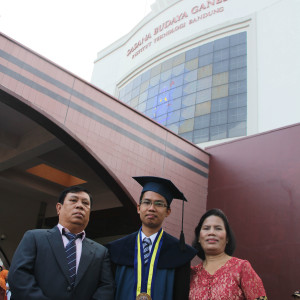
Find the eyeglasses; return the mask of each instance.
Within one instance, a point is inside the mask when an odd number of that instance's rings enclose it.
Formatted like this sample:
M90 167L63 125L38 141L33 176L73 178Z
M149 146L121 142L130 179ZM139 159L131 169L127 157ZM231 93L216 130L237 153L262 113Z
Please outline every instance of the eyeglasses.
M149 200L143 200L139 203L142 205L146 207L150 207L153 203L154 206L159 208L168 207L168 205L161 201L153 201L153 202Z

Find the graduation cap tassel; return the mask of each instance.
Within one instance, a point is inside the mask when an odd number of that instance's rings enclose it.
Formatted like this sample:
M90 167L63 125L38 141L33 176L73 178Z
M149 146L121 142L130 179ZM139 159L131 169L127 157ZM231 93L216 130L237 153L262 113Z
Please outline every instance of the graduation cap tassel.
M182 226L180 236L180 249L181 251L185 251L186 247L185 243L185 239L183 231L183 226L184 210L184 201L182 201Z

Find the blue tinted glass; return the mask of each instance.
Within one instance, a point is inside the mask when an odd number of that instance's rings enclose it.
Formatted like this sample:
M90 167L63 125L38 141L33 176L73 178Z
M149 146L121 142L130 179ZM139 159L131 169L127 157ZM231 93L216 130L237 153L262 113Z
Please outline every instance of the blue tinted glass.
M179 136L181 136L181 137L186 139L187 140L192 141L193 137L193 131L189 131L191 132L180 133Z
M232 137L245 136L247 133L246 122L235 122L237 123L228 124L228 137Z
M209 53L209 54L201 56L200 58L199 56L198 62L198 66L199 68L207 65L212 64L213 60L213 53Z
M205 44L199 47L199 56L205 55L209 53L213 52L213 42L212 42Z
M229 46L229 37L225 37L214 41L214 51L220 50L221 49L228 48Z
M167 124L171 124L179 121L180 117L180 110L175 110L177 111L173 111L168 114Z
M143 82L150 79L150 75L151 73L149 69L148 71L144 72L141 76L141 81Z
M172 70L172 74L173 78L175 76L181 75L180 74L184 73L184 64L185 63L181 64L175 67L174 66Z
M212 94L211 88L197 92L196 104L197 103L202 103L208 101L212 100L211 99L211 92Z
M132 89L131 98L134 98L139 95L139 87L135 88L133 91Z
M133 82L132 81L126 85L125 88L125 94L129 93L132 89Z
M219 125L210 128L210 140L214 140L223 139L227 137L227 125Z
M184 107L192 105L194 105L196 100L196 93L192 93L194 94L190 94L184 97L182 101L182 106Z
M183 76L184 78L183 74L181 75L180 75L176 77L172 78L171 83L171 88L176 87L183 85Z
M160 79L160 74L156 75L155 77L151 78L149 84L150 82L150 86L155 86L159 83Z
M125 88L122 88L119 92L119 98L122 99L125 95Z
M157 86L159 85L155 86L151 88L149 88L148 93L148 98L149 98L153 97L157 95L159 90L159 86Z
M235 57L230 59L230 70L237 69L244 67L248 66L247 65L247 56L245 55L243 56Z
M139 103L143 102L147 100L148 92L147 91L145 92L141 94L140 93L139 99Z
M247 94L245 93L246 94L241 94L229 96L229 108L233 108L246 106L247 104Z
M154 120L160 124L165 126L167 121L167 115L165 114L166 115L157 116Z
M227 110L223 111L217 112L214 113L211 113L210 126L220 125L225 124L227 124Z
M181 86L179 87L178 87L172 90L172 92L170 92L172 98L177 98L182 96L183 91L183 87Z
M170 90L171 82L172 81L168 80L164 82L162 82L159 86L159 92L162 93L167 91Z
M191 94L192 93L196 92L197 85L197 81L195 81L184 85L183 88L183 95Z
M194 128L196 129L200 129L204 128L209 127L210 123L210 114L206 114L206 115L195 117L194 122Z
M247 108L245 107L238 107L240 108L229 109L228 112L228 123L233 123L239 121L246 121L247 119Z
M154 109L152 108L156 107L157 103L157 96L153 97L147 100L146 104L146 108L147 110L150 109Z
M229 82L231 82L243 80L247 79L247 69L246 67L244 68L236 69L229 71Z
M168 70L162 73L161 74L160 79L161 81L165 81L171 78L171 74L172 70Z
M191 82L197 80L197 70L193 70L193 71L188 72L184 74L184 80L185 84L187 82Z
M225 60L223 61L217 62L213 64L213 74L216 74L226 72L229 70L229 60Z
M214 52L214 57L213 61L216 62L228 59L229 57L229 48L224 48L226 49L222 49Z
M185 53L186 59L186 61L188 61L193 59L199 56L199 49L198 47L190 50L189 50Z
M209 128L205 128L203 129L195 130L193 136L193 142L197 144L198 143L206 142L209 141Z
M133 80L133 84L132 88L134 89L140 86L141 82L141 76L139 76Z
M148 109L150 110L146 110L145 113L149 118L154 119L155 115L155 111L152 109Z
M181 115L180 119L183 120L185 120L190 119L194 117L195 107L196 106L192 106L185 108L181 109Z
M242 43L246 43L247 39L247 33L245 32L244 32L230 36L230 46L232 46L237 45Z
M170 106L172 110L175 110L173 111L180 109L181 107L182 100L180 96L179 98L173 99L173 100Z
M241 81L233 82L229 83L229 95L232 95L246 93L247 91L247 80L245 80Z
M197 82L197 91L204 90L212 87L212 76L208 76L210 77L205 77L201 79L200 78Z
M228 106L228 97L226 97L217 99L211 101L211 112L216 112L220 111L227 110Z
M238 44L240 45L232 46L230 49L230 58L240 56L242 56L247 54L247 45L245 44Z

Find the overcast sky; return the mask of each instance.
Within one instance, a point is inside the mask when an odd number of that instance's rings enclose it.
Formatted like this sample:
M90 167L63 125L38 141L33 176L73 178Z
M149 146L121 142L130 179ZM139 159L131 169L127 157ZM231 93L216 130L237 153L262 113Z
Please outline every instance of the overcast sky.
M75 74L84 79L90 81L93 68L93 63L97 56L97 52L109 45L119 38L127 33L150 12L150 6L155 0L53 0L0 0L0 31L29 48L42 55Z

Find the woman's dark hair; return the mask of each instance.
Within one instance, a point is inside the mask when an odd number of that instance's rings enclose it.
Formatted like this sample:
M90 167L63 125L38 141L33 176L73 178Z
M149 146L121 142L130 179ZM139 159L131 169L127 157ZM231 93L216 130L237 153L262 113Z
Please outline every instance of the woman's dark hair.
M231 256L234 252L236 247L236 243L235 239L234 234L224 213L219 209L214 208L216 209L211 209L206 212L201 218L196 228L195 229L195 238L192 245L197 250L198 250L197 256L201 258L203 261L205 258L205 254L203 249L200 243L199 242L199 237L201 228L206 218L210 217L211 216L215 216L219 217L223 220L226 232L226 236L228 240L228 242L226 245L225 249L225 253Z
M62 191L59 197L58 202L59 203L63 204L66 196L69 193L75 193L84 192L88 194L90 198L90 205L92 208L92 196L90 192L86 189L80 186L71 186Z

